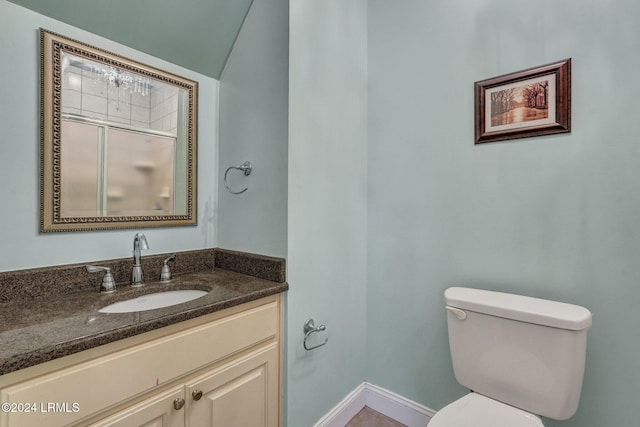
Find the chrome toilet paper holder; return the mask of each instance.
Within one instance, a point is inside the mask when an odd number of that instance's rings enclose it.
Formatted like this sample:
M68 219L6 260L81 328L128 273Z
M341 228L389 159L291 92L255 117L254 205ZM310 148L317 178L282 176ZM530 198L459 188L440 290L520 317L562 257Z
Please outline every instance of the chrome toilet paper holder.
M305 321L303 328L304 336L303 345L305 350L310 351L325 345L329 338L325 338L324 342L316 345L310 346L307 343L308 338L313 334L318 332L325 331L326 329L325 325L321 325L316 327L313 319L310 318Z

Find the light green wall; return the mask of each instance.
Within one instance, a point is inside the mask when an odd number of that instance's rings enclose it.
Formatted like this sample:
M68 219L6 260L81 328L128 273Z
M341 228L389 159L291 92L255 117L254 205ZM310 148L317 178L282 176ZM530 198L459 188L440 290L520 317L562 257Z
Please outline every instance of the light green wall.
M211 167L198 167L198 226L144 229L150 246L149 254L212 247L218 246L215 225L217 198L217 115L218 81L94 35L5 1L0 0L0 57L5 58L2 73L3 83L0 87L0 144L2 151L0 158L0 222L2 228L0 242L0 271L126 257L131 255L133 236L137 230L130 230L39 234L39 145L40 141L39 98L39 26L47 29L103 48L197 81L199 85L199 136L198 153L201 162L209 162Z
M455 0L444 2L370 0L368 22L369 130L368 277L367 298L368 380L436 409L466 393L456 383L450 366L442 291L453 284L524 294L585 305L595 314L589 335L586 373L580 409L574 418L565 422L548 421L547 426L588 427L637 425L637 394L640 389L640 345L637 338L639 329L640 281L640 148L637 123L640 61L635 53L640 52L640 3L633 0L600 1L570 0L515 1L511 0ZM535 138L473 146L473 81L573 57L572 134Z
M288 217L287 275L290 288L287 295L286 394L287 427L311 426L365 379L366 342L365 338L366 290L366 0L361 0L290 1ZM310 316L319 324L325 324L329 341L324 347L308 352L303 349L303 324Z
M146 53L214 78L219 79L245 17L251 5L252 0L77 0L9 0L42 14Z
M254 0L220 81L220 154L218 167L220 171L217 229L220 247L280 257L285 257L287 245L287 190L288 40L288 0ZM224 186L221 178L228 167L240 164L247 160L252 161L253 171L248 178L238 171L232 170L228 176L229 186L236 191L249 187L242 195L231 195Z
M589 334L586 377L580 409L572 421L547 422L548 426L634 426L636 393L640 387L638 330L640 231L640 186L637 173L640 160L634 107L640 88L636 52L640 50L640 8L634 0L576 1L453 0L446 2L363 0L292 1L290 15L289 143L287 163L256 142L232 144L233 138L254 137L257 129L228 128L221 165L234 164L255 154L263 166L288 168L287 243L256 240L243 250L287 251L288 269L286 368L286 415L289 427L311 425L364 379L437 409L466 392L455 381L450 367L442 293L447 286L462 285L519 293L581 304L594 311L594 325ZM200 85L199 157L211 161L212 167L199 167L199 226L194 228L150 229L146 232L153 253L216 246L217 196L217 82L0 0L0 55L11 59L2 76L13 83L0 86L0 139L5 154L0 157L2 243L0 247L0 270L128 256L133 231L38 235L38 27L42 26L198 80ZM573 57L573 130L571 134L473 146L473 81L569 57ZM282 19L263 9L237 48L236 71L223 78L224 114L237 114L253 102L250 91L233 91L255 78L245 55L258 55L248 37L283 37L281 27L269 32L263 23ZM302 349L302 325L307 316L328 327L328 345L309 354ZM258 116L251 122L228 120L238 128L262 119L263 97L249 110ZM268 90L255 84L265 97L282 95L281 89ZM278 141L281 130L269 128L270 141ZM274 112L269 121L280 127L282 118ZM248 220L239 216L236 227Z

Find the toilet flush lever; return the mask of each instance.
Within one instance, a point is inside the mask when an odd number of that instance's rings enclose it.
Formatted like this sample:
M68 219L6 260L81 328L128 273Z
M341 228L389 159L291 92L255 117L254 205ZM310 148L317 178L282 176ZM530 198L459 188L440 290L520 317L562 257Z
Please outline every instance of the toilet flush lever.
M445 309L454 314L456 318L462 321L466 319L467 318L467 314L464 310L457 308L449 306L445 306Z

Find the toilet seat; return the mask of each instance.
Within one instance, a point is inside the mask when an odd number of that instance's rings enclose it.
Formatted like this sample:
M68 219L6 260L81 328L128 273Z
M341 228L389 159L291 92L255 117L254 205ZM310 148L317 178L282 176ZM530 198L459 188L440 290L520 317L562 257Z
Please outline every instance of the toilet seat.
M537 416L473 392L455 401L438 411L428 424L429 427L544 427L540 418Z

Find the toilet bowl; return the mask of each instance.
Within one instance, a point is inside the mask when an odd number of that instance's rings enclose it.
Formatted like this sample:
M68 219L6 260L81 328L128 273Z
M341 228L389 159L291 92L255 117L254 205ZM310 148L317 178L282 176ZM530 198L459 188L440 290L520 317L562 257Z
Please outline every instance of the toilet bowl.
M429 423L428 427L537 427L544 427L540 418L532 414L509 405L504 404L476 393L470 393L448 405L436 413Z
M544 427L540 417L562 420L572 417L577 410L583 380L586 354L586 334L592 322L591 313L584 307L542 299L477 289L454 287L445 291L449 345L456 380L472 392L439 410L429 423L429 427Z

